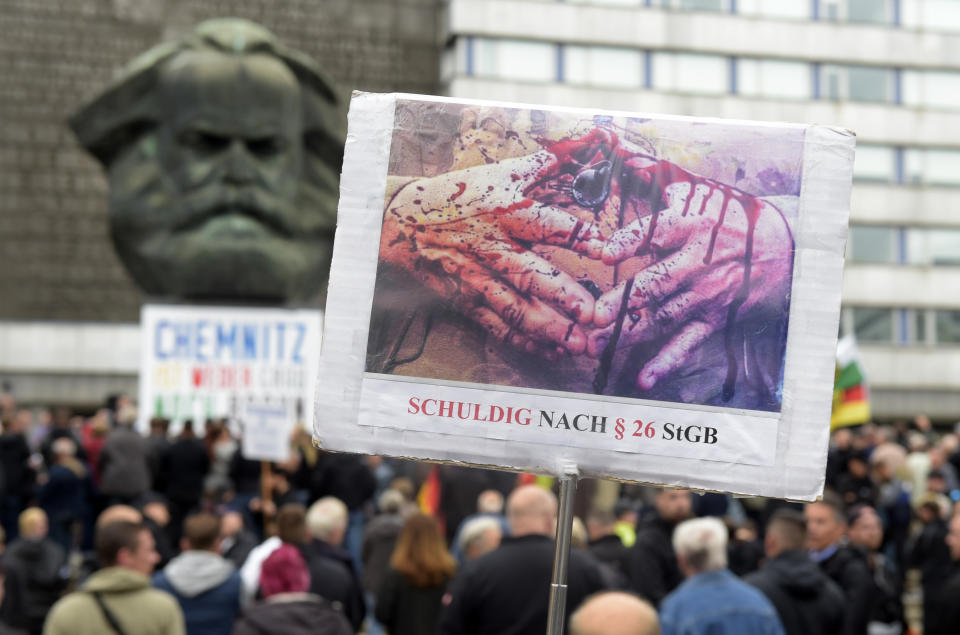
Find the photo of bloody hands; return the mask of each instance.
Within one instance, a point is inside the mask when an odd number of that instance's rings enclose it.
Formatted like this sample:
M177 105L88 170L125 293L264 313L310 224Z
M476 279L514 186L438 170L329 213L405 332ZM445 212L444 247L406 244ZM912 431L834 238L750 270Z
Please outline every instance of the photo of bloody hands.
M767 131L750 130L740 143L737 130L700 132L691 123L566 119L559 115L501 109L485 117L470 109L450 114L447 161L424 176L395 174L387 192L380 249L381 269L397 270L441 299L467 330L481 329L490 341L481 348L449 333L441 350L486 368L507 366L510 373L478 378L482 382L769 411L779 409L794 249L791 224L797 212L802 134L770 144ZM431 348L421 341L418 354L388 371L458 381L477 381L468 365L430 364ZM420 294L412 287L389 302L416 308ZM755 150L748 160L737 159L736 150ZM666 130L666 143L656 137L656 130ZM404 342L380 344L396 351ZM421 337L432 337L428 326ZM691 137L686 145L680 131Z

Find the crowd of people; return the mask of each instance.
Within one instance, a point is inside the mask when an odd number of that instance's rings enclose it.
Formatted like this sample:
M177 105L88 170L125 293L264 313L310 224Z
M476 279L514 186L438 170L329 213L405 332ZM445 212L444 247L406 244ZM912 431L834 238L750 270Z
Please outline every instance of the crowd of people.
M521 634L546 632L558 507L552 479L523 474L318 451L303 431L293 435L289 461L271 464L244 459L237 432L226 421L178 422L175 436L168 421L153 419L148 435L135 430L133 402L119 394L90 416L76 416L67 409L24 409L8 394L0 395L0 520L3 530L1 633L234 634L360 633L402 635ZM960 431L937 430L922 416L911 423L837 430L831 438L823 499L809 504L585 480L578 491L566 596L566 626L572 635L616 635L736 633L876 635L960 633Z

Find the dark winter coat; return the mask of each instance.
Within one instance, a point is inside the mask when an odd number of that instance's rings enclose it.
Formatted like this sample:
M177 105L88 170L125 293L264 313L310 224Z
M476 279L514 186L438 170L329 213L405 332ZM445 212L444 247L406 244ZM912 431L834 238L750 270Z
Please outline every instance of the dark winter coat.
M310 592L321 597L342 608L343 613L355 630L359 630L366 614L363 591L348 552L342 549L316 539L299 547L309 570L311 581Z
M366 527L362 549L363 575L363 589L368 592L376 593L382 584L386 572L389 567L389 562L405 520L398 514L382 514L371 520Z
M11 544L3 556L4 584L5 594L0 612L0 619L10 626L23 629L31 633L41 633L46 615L66 587L67 579L65 568L66 558L63 549L51 540L22 538Z
M280 594L272 597L246 611L236 623L232 631L233 635L352 635L354 632L346 618L327 601L312 594Z
M656 606L683 581L684 577L680 571L672 544L672 534L675 526L658 516L638 528L636 541L630 551L625 570L629 588L649 601Z
M619 536L611 534L591 541L588 546L588 551L609 573L608 579L618 588L627 585L626 572L627 562L631 552L623 543Z
M418 635L435 632L442 606L442 600L449 581L433 586L423 588L415 586L400 573L390 567L385 573L382 584L378 591L375 612L376 619L385 626L390 635Z
M932 615L925 617L924 630L925 635L955 635L960 632L960 569L938 590L935 599Z
M805 551L796 550L782 553L766 562L760 570L745 577L745 581L761 590L771 601L778 613L787 635L819 635L839 632L842 626L844 609L844 595L840 588L822 572Z
M0 481L3 485L3 494L14 496L28 497L33 483L33 474L28 464L30 450L24 435L19 433L2 433L0 437L0 467L3 473L0 477Z
M834 554L819 564L821 570L839 586L844 593L846 609L844 613L844 621L842 633L846 635L866 635L869 618L871 600L873 596L874 586L871 573L863 554L850 546L840 546Z
M148 470L144 440L138 433L127 427L118 427L110 432L102 450L100 458L101 490L104 495L132 500L150 490L150 475Z
M546 631L551 578L555 546L553 539L540 535L528 535L519 537L505 537L498 548L468 563L456 576L450 587L450 602L443 610L437 632L441 635L541 635ZM595 561L587 554L574 549L570 554L566 608L567 619L586 597L607 587Z
M198 439L184 438L174 442L165 454L161 462L161 479L165 486L165 494L169 499L179 501L197 501L202 497L204 479L210 467L209 456L202 442Z

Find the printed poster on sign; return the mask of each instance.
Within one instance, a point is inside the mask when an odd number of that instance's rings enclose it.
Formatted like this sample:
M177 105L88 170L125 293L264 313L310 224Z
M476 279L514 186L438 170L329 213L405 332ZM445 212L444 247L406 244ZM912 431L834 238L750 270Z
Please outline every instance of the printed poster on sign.
M313 391L317 376L316 360L320 349L322 314L315 310L169 305L145 305L141 314L141 355L139 427L142 431L148 428L150 418L161 417L172 420L176 426L189 419L201 426L208 419L225 418L234 423L248 402L268 403L285 408L291 417L302 425L313 419Z
M830 366L835 340L853 146L853 134L832 128L555 109L396 96L357 95L353 100L338 229L328 307L328 343L337 328L349 329L352 342L324 351L319 398L333 368L340 367L347 400L338 425L318 417L315 428L320 442L336 450L346 425L363 432L344 444L390 453L558 472L564 463L600 475L751 493L784 485L738 483L736 472L782 471L782 440L809 436L806 459L823 464L828 419L799 422L798 411L829 413ZM813 478L806 482L780 494L801 497L819 493Z
M241 452L244 459L277 462L285 462L289 460L291 447L290 441L296 422L288 408L283 403L259 402L245 401L238 417L242 434Z

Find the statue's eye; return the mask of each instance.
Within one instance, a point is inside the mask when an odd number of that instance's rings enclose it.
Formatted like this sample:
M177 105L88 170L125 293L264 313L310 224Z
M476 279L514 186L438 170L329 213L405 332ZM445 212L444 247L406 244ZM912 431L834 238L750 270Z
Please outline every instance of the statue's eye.
M282 138L277 136L259 137L245 141L248 149L253 155L260 157L269 157L280 153L284 147L284 143Z
M189 130L179 137L181 144L200 153L207 154L214 154L222 151L229 147L231 139L225 136L198 130Z

